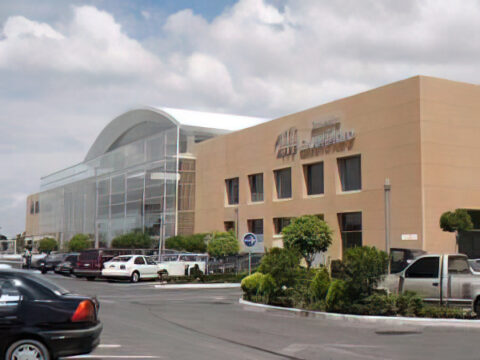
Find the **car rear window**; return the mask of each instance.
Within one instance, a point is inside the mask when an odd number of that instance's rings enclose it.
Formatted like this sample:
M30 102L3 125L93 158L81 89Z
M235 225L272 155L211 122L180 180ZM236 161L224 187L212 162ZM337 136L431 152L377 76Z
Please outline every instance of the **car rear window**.
M98 251L84 251L86 252L82 252L79 257L79 260L83 261L88 260L96 260L98 259L99 253Z
M124 256L120 257L116 257L109 261L114 262L127 262L133 257L131 256Z
M52 281L45 278L36 274L29 274L28 280L34 281L35 282L41 285L42 287L46 288L51 291L57 295L63 295L68 294L71 292L66 289L60 286Z

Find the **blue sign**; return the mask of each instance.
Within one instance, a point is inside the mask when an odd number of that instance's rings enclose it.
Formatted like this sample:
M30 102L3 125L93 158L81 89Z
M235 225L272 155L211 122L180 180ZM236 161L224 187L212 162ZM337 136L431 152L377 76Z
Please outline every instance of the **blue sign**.
M245 245L245 246L249 247L253 247L256 243L257 242L257 238L255 234L251 233L246 233L243 237L243 241Z

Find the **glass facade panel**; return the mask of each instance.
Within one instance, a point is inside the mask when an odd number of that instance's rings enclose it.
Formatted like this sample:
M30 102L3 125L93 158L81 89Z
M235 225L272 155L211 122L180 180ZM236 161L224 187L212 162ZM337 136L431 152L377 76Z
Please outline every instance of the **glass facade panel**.
M160 239L176 234L177 218L178 157L177 142L179 131L175 126L151 136L116 148L92 160L61 171L42 179L42 191L39 196L42 207L39 230L44 234L50 234L65 242L77 233L85 233L95 237L102 246L109 246L114 237L129 231L141 229Z
M234 205L239 203L239 178L233 178L231 179L227 179L225 180L226 186L227 200L229 205Z
M324 173L323 162L319 163L304 165L304 169L308 195L316 195L324 193Z
M275 170L274 173L277 197L278 199L287 198L291 198L292 194L291 179L291 168L284 168L286 169Z
M348 191L361 190L362 185L361 182L361 159L360 155L356 156L338 159L338 164L340 179L342 187L342 191Z
M258 174L250 175L249 176L249 181L251 193L251 201L254 202L264 201L263 178L263 173Z
M362 246L362 212L353 212L351 213L345 213L339 214L340 230L341 228L342 246L343 252L352 247Z

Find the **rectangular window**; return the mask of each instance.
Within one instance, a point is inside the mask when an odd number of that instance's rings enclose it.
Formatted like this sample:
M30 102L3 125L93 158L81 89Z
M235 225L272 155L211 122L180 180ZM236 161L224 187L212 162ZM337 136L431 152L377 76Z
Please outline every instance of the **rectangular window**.
M224 223L224 227L225 231L234 231L235 229L235 222L233 221L225 221Z
M35 212L36 214L39 213L40 208L39 207L39 201L36 201L35 204Z
M251 193L251 201L254 202L264 201L263 178L263 173L260 173L258 174L249 175L249 181Z
M31 201L30 206L30 214L31 214L33 215L35 211L34 208L34 201Z
M362 212L353 212L351 213L343 213L339 214L339 218L342 240L342 248L344 253L348 249L353 247L362 246Z
M275 218L273 219L274 225L275 234L281 234L282 231L284 227L289 225L291 221L291 218Z
M226 186L227 196L227 200L229 205L234 205L239 203L239 178L237 177L238 178L227 179L225 180Z
M351 157L343 158L338 158L338 166L341 184L342 186L342 191L346 191L361 190L361 159L360 155Z
M258 235L263 235L263 219L252 219L247 221L248 225L248 231L251 233Z
M304 173L306 182L307 190L307 195L316 195L324 193L324 167L323 162L318 162L320 163L310 164L304 165Z
M278 199L291 198L292 194L291 177L291 168L284 168L286 169L275 170L274 175L276 187L277 197Z

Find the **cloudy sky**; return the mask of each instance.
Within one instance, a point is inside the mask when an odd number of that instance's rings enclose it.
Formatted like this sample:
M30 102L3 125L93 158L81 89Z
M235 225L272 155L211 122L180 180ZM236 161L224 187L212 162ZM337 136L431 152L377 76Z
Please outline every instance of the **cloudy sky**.
M78 1L56 0L0 1L0 228L0 232L12 236L24 230L26 195L39 190L40 177L81 161L98 133L114 116L139 105L155 105L232 113L273 118L411 76L423 74L476 83L480 82L479 60L480 50L480 0L417 0L336 0L154 0L134 1L120 0Z

